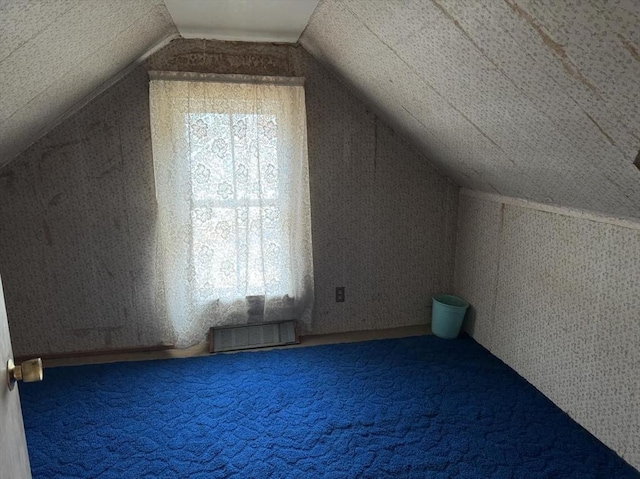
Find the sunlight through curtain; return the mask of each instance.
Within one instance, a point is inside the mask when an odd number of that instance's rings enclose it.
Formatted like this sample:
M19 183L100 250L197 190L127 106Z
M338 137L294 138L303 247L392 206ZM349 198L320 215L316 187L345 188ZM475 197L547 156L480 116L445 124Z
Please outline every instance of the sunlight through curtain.
M177 347L185 347L204 341L208 327L297 318L307 330L310 326L313 298L313 281L305 100L302 79L170 72L150 72L150 112L157 201L157 269L160 279L157 286L157 302L161 315L168 317Z

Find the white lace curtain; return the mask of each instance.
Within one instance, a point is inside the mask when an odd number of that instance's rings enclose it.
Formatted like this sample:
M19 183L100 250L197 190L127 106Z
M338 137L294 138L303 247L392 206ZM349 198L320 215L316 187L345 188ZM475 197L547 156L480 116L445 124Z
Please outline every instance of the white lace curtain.
M313 282L305 101L301 79L169 72L150 72L150 112L157 201L157 257L159 314L169 318L176 347L186 347L205 340L208 327L295 318L309 328L313 301Z

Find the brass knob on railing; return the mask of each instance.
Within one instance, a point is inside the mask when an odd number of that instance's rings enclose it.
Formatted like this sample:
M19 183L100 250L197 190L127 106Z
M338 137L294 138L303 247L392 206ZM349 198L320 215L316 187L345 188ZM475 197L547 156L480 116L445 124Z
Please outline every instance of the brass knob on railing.
M24 362L18 366L15 365L12 359L7 360L7 383L10 390L14 389L15 382L21 380L25 382L33 382L42 381L43 377L43 367L41 358L36 358Z

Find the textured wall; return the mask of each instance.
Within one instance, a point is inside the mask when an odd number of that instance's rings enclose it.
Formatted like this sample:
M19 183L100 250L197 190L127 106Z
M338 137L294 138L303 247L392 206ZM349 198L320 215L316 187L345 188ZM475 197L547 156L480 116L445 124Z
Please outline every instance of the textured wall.
M153 279L154 239L154 195L148 107L148 78L142 66L45 136L0 172L0 268L4 281L7 306L16 354L40 353L145 346L169 340L159 334L154 309ZM313 332L319 333L401 326L426 322L429 295L452 288L457 189L371 112L301 48L290 46L176 40L148 60L146 68L244 74L306 76L306 85L316 298ZM335 304L335 286L346 286L346 303Z
M473 189L624 216L640 218L640 171L632 165L640 147L640 2L633 0L474 0L323 0L317 8L299 42L316 58L327 64L353 87L402 134L413 141L431 161L459 184Z
M158 337L154 312L153 268L154 208L153 170L151 160L146 71L139 69L55 129L0 172L0 272L3 278L10 326L16 355L155 344L167 339Z
M637 291L640 280L640 223L622 222L557 208L548 208L516 201L501 202L499 197L463 192L460 198L455 277L455 291L470 301L476 317L467 326L477 340L518 372L592 433L637 468L640 468L640 384L638 373L640 369L640 296Z

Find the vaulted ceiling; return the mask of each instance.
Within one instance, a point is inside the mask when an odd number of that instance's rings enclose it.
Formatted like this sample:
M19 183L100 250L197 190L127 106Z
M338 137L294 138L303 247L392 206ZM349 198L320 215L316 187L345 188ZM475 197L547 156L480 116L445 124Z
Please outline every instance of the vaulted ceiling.
M541 0L325 0L319 5L299 42L313 55L331 67L458 184L474 189L625 216L640 217L640 171L632 165L640 147L640 3L636 0L621 1Z
M177 34L176 28L162 0L0 0L0 165L5 163L54 126L71 109L84 99L90 100L106 82L160 42Z
M321 0L298 42L345 81L376 111L458 184L474 189L623 216L640 217L640 169L633 165L640 148L640 2L633 0L473 0ZM11 159L73 108L96 93L140 57L178 33L162 0L0 0L0 165Z

